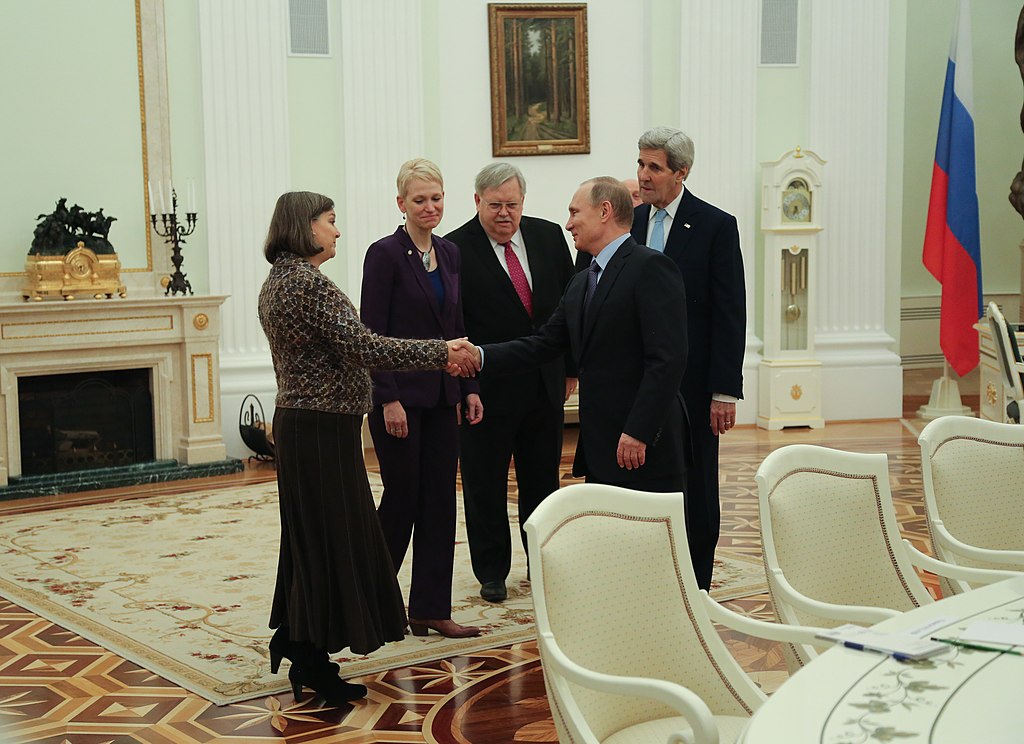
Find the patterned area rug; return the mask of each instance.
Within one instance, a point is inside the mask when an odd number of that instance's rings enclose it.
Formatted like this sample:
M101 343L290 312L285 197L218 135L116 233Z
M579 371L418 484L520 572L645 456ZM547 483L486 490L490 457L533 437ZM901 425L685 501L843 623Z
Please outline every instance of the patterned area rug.
M276 568L279 526L275 483L33 512L6 518L0 529L0 595L221 706L287 690L287 676L269 674L267 621ZM459 623L481 625L485 632L476 639L452 640L433 634L385 646L370 657L335 656L348 678L509 644L533 637L533 613L522 550L516 550L506 603L492 604L482 600L470 568L460 499L452 616ZM766 590L761 563L744 556L724 554L717 562L714 595L720 599L738 598ZM407 593L410 560L398 576ZM371 473L371 485L379 495L380 479Z

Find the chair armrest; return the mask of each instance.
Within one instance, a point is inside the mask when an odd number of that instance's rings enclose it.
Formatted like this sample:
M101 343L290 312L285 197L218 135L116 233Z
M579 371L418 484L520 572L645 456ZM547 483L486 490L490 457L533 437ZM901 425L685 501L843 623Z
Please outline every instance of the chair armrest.
M652 699L674 708L687 720L692 730L692 740L697 744L719 744L718 728L711 711L702 698L692 691L674 682L649 678L618 676L595 671L584 667L571 660L560 648L551 632L538 633L538 639L546 656L541 661L551 665L557 673L577 684L600 692L618 695L627 695ZM682 732L675 732L670 737L667 744L685 744L691 739Z
M1003 570L978 568L961 566L938 560L922 552L912 545L907 539L903 540L913 564L938 575L960 581L964 581L969 583L990 584L1020 575L1019 572Z
M939 519L933 519L931 523L935 536L941 543L943 547L966 558L984 563L1019 565L1024 571L1024 551L1016 550L1004 550L981 548L960 541L945 529L943 522Z
M815 634L825 629L809 626L798 626L767 622L755 619L726 608L708 595L707 590L701 590L709 617L715 622L747 635L785 643L793 643L828 648L834 645L833 641L816 638Z
M776 585L775 588L784 600L803 612L816 616L846 623L872 625L902 614L898 611L888 608L854 605L845 605L822 602L805 596L795 589L785 578L780 569L773 569L771 575Z

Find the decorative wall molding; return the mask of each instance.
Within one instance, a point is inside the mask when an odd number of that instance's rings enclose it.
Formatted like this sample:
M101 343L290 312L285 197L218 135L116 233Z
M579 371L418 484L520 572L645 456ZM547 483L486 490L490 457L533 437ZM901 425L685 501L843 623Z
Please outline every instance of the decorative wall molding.
M681 10L679 61L680 67L680 103L679 126L694 140L695 152L693 171L686 184L695 194L734 215L738 222L746 282L747 354L744 365L744 400L738 409L738 423L753 423L757 409L757 367L761 343L754 330L757 281L755 254L757 228L756 199L756 127L750 126L757 116L758 19L760 12L760 0L736 0L728 3L684 3Z
M153 183L165 183L172 178L171 162L171 139L167 69L164 0L137 0L141 61L141 97L143 112L143 161L146 180ZM150 229L147 236L148 270L153 271L144 278L149 293L158 291L160 277L171 272L169 251L159 237ZM150 214L157 211L157 205L148 204Z
M424 111L420 73L423 68L422 17L420 3L410 3L403 0L377 0L373 2L347 2L339 4L341 39L341 69L343 98L345 197L344 214L359 217L346 220L345 250L341 254L347 266L341 287L358 306L363 259L367 247L385 234L381 226L390 226L389 233L402 221L395 202L395 180L400 165L408 159L424 156Z
M826 418L899 417L902 412L902 376L894 339L885 329L886 287L886 189L889 4L886 0L866 0L855 5L839 3L817 3L811 16L810 44L809 141L805 144L827 160L828 183L816 205L825 226L819 263L819 308L816 338L817 356L824 362L823 391ZM870 188L866 187L866 174L874 174Z
M207 202L199 215L208 222L210 292L231 296L222 309L221 372L225 390L222 400L224 437L231 455L247 454L238 437L235 414L241 401L229 392L241 387L233 376L259 359L260 373L244 382L258 386L245 392L266 392L276 389L268 344L258 321L257 295L269 268L260 252L277 197L290 187L286 59L287 4L274 0L200 0L198 7L202 82L203 132Z
M289 187L289 139L287 117L286 41L283 29L287 28L286 5L276 0L201 0L198 6L201 62L204 142L207 203L199 218L207 220L210 263L210 284L212 293L230 295L223 314L222 352L225 358L269 349L257 319L257 295L268 268L260 253L276 198Z
M942 367L944 359L940 346L939 338L941 305L941 296L937 294L928 296L903 297L901 301L900 320L900 356L904 368L933 368ZM1021 303L1019 294L993 294L984 296L984 304L995 300L1007 318L1015 318L1019 316Z

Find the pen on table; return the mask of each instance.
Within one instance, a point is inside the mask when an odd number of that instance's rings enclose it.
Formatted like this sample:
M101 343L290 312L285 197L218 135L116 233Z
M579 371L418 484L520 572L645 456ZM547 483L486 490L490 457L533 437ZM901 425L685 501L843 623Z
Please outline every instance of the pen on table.
M896 652L890 653L867 647L861 644L850 641L844 641L840 643L844 647L860 651L870 651L888 655L897 661L902 662L914 661L910 656Z
M1013 648L1002 648L972 643L962 641L958 640L935 637L931 637L930 640L965 649L1001 653L1020 656L1024 656L1022 652Z

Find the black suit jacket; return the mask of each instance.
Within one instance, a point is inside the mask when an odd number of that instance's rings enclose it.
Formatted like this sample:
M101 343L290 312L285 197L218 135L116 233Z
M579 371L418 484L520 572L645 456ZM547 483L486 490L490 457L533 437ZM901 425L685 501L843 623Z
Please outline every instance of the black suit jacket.
M483 379L493 375L534 367L567 351L577 366L580 380L580 434L573 474L599 482L628 486L633 481L666 478L686 471L686 411L678 388L687 364L686 310L685 287L674 264L664 256L627 238L607 266L584 319L583 301L587 280L586 272L575 276L550 320L532 336L504 343L484 345ZM628 434L647 444L646 464L637 470L620 469L615 461L620 434Z
M557 307L567 284L575 273L562 227L546 220L523 216L520 225L532 279L533 319L528 315L513 286L510 278L501 265L478 217L474 217L444 237L459 247L461 254L462 305L466 331L471 341L477 344L497 343L529 335L545 323ZM564 402L566 369L564 357L560 356L541 366L540 371L529 371L496 379L484 376L480 378L481 396L488 416L512 413L535 393L539 373L544 396L552 407L561 408ZM570 376L576 376L572 368Z
M451 339L465 336L461 305L459 274L459 251L453 244L436 236L431 236L445 297L443 305L438 305L437 296L424 268L420 254L406 232L400 226L394 234L384 237L369 246L364 259L360 312L363 323L378 335L418 339ZM480 390L477 380L470 378L454 379L443 370L419 371L371 370L374 406L397 400L407 407L455 406L469 394Z
M746 332L744 273L736 218L693 195L689 189L685 189L665 244L665 255L673 259L681 273L686 287L689 354L683 386L687 400L720 392L742 399L742 372ZM646 243L651 205L643 204L635 208L631 234L637 242ZM693 410L692 401L690 415L706 421L710 412Z

